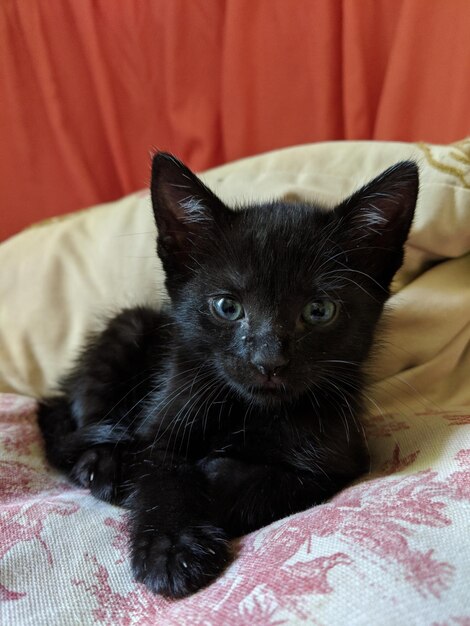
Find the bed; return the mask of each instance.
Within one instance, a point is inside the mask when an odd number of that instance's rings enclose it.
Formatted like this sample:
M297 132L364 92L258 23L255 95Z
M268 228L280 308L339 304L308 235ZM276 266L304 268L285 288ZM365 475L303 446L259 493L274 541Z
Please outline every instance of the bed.
M158 304L165 300L161 268L155 254L155 230L146 189L115 201L35 225L0 245L0 623L15 625L192 625L369 624L420 624L432 626L462 626L470 624L468 597L470 493L470 145L468 139L447 146L385 142L331 142L292 147L241 160L204 172L202 179L226 201L259 198L316 199L331 205L396 161L413 158L420 164L421 184L417 213L402 269L397 276L381 336L382 344L370 365L367 412L363 417L372 459L371 472L326 503L277 522L237 541L237 557L219 580L193 596L176 602L153 596L132 580L128 557L126 522L123 510L93 499L86 490L76 488L47 465L37 425L35 398L52 389L58 375L68 366L88 331L101 327L106 316L129 304Z

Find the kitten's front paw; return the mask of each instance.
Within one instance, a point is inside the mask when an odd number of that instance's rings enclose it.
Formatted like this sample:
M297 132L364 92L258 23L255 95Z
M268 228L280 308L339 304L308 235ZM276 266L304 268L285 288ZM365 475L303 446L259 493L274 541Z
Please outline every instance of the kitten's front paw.
M169 597L179 598L192 594L208 584L220 574L229 562L230 556L230 546L223 531L215 526L190 526L178 533L159 535L150 528L141 528L133 539L132 560L132 567L135 579L145 584L150 591Z

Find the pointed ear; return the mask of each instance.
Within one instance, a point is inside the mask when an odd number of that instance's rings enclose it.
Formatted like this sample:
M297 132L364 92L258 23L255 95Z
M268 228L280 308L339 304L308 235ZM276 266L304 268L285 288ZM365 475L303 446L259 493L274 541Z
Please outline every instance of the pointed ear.
M394 275L403 262L404 246L412 224L419 188L419 177L417 164L411 161L405 161L392 166L335 208L334 212L341 221L342 247L346 251L349 263L354 266L363 266L368 275L387 289Z
M183 273L187 270L190 257L194 255L197 242L207 240L215 226L230 214L230 210L178 159L168 153L160 152L153 156L151 186L151 197L155 219L158 230L158 253L163 263L166 272Z

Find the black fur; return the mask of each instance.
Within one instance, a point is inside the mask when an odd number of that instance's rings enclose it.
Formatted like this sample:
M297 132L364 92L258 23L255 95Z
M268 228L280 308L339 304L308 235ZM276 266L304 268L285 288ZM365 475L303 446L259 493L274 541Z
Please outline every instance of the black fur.
M371 349L374 331L389 293L390 281L403 261L403 247L411 225L418 189L417 165L407 161L393 167L331 211L309 204L291 204L279 201L246 207L238 212L227 207L179 161L164 152L153 157L152 198L158 231L158 253L163 263L171 306L166 310L128 309L110 321L104 332L90 340L73 370L61 383L62 396L41 401L39 417L49 461L98 497L130 508L132 566L135 577L153 591L176 598L195 592L219 575L231 557L229 539L326 500L368 469L369 460L358 417L362 408L363 364ZM233 321L219 317L222 304L233 315L243 315ZM332 320L321 323L327 307Z

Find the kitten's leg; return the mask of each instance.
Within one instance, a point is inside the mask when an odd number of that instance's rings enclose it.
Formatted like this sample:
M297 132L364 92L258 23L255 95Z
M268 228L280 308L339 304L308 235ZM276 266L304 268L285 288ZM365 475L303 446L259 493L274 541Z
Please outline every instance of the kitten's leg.
M93 425L76 428L76 423L72 416L67 400L63 398L57 398L39 405L38 420L44 439L46 454L49 463L67 475L75 484L89 489L94 496L105 501L117 504L122 500L121 477L121 463L124 450L128 451L130 442L124 435L116 431L113 438L109 437L112 426Z
M135 578L146 585L152 592L175 598L186 596L207 585L223 571L230 559L230 547L224 531L212 523L211 508L204 477L198 468L182 460L173 459L170 467L158 463L149 465L138 483L129 505L131 509L131 539L132 567Z
M323 468L316 467L313 472L302 472L287 466L265 464L265 465L248 464L243 461L228 457L220 457L204 461L200 466L211 486L210 491L213 501L213 519L231 537L241 536L289 515L304 510L327 500L367 470L366 466L355 467L355 459L351 459L351 472L340 474L331 469L334 465L328 465Z
M166 315L146 308L137 308L124 311L110 321L104 331L90 340L71 373L61 383L62 396L57 398L45 398L39 404L39 424L45 440L47 457L50 463L67 474L75 482L90 489L96 497L109 501L116 501L118 478L122 451L140 423L139 404L151 388L154 374L158 369L162 348L169 340L169 322Z
M147 469L138 473L142 475L136 482L136 488L128 503L131 513L131 561L135 578L146 585L152 592L175 598L184 597L206 586L226 568L231 556L229 538L239 536L286 516L322 502L354 478L332 475L328 485L323 474L317 475L286 470L283 466L249 464L243 461L226 457L201 462L196 465L189 464L183 459L172 459L171 467L157 461L147 461Z

